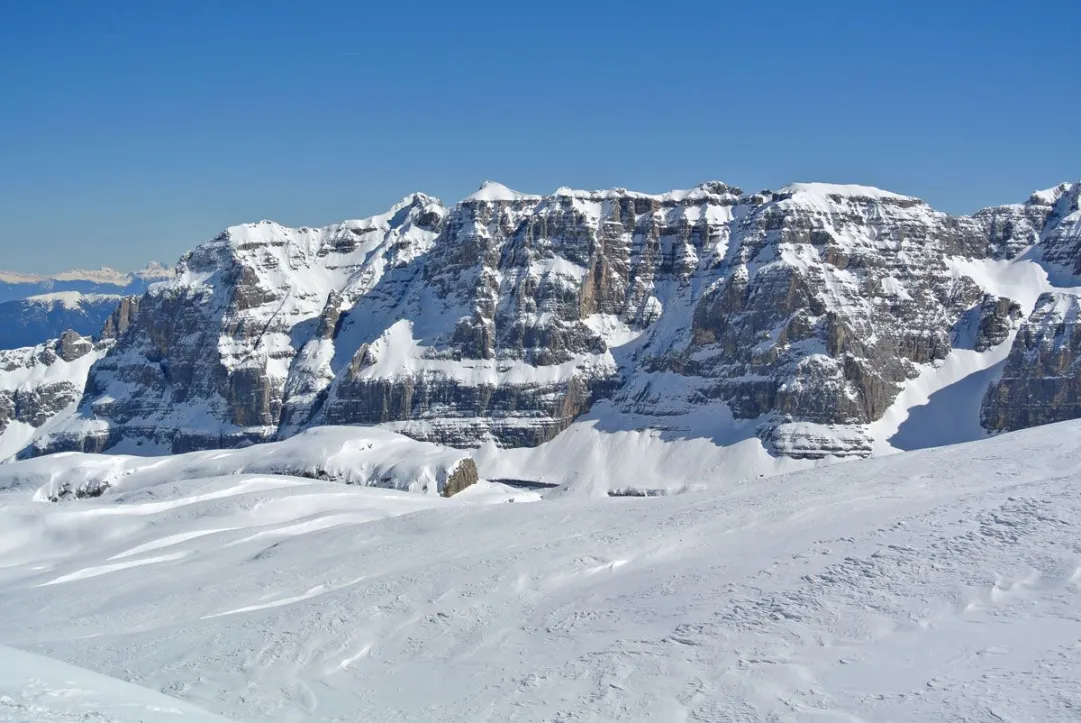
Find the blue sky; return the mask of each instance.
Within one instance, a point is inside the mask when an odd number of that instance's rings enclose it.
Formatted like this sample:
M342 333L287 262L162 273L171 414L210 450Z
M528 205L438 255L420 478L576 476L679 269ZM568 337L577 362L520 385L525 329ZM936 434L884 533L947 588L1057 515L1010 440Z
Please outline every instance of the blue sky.
M1022 200L1034 189L1081 177L1076 76L1081 64L1081 1L712 2L381 3L187 0L0 2L0 268L35 272L104 264L131 269L155 258L169 262L227 225L269 217L291 225L318 225L377 213L415 189L455 202L490 178L524 191L544 193L563 185L662 191L717 179L752 190L808 180L865 183L920 196L943 210L966 213L984 205Z

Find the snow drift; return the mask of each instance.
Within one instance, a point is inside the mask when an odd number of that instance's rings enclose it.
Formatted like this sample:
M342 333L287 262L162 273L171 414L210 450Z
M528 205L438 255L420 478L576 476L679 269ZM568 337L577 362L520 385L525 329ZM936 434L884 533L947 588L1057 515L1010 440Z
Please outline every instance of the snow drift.
M56 500L67 497L96 497L115 487L127 492L142 489L151 490L170 481L245 474L297 476L344 483L450 496L477 481L476 466L468 453L414 440L385 430L350 427L319 427L287 440L244 448L153 457L110 454L61 453L0 466L0 488L34 489L38 499Z
M168 457L139 463L174 465L154 483L115 486L102 496L57 503L34 501L37 483L4 484L0 499L0 637L6 644L117 678L238 720L278 723L366 720L470 722L698 720L845 721L1012 720L1075 721L1081 701L1081 552L1081 422L1066 422L961 445L901 454L744 482L727 481L708 492L645 498L589 498L569 493L520 505L536 496L481 482L451 499L294 477L246 474L196 479ZM197 475L211 473L213 454L257 454L254 449L181 456ZM74 456L36 461L60 472Z

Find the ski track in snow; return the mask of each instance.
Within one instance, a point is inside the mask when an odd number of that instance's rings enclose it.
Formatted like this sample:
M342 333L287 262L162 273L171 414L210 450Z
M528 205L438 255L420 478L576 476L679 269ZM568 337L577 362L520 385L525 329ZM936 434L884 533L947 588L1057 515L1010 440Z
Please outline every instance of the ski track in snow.
M548 497L483 482L452 499L289 478L280 487L224 477L172 488L175 499L126 504L122 492L59 504L34 502L28 488L0 491L0 642L138 685L240 721L848 721L1077 721L1081 708L1081 423L1069 422L960 446L926 450L716 487L707 492L648 498Z

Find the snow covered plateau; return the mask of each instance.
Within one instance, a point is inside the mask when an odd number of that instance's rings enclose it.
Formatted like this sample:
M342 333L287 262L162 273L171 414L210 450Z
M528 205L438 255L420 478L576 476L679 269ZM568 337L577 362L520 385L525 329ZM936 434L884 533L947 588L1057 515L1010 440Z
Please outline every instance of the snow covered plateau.
M482 480L450 498L262 472L205 453L160 459L63 454L0 466L0 643L0 721L211 721L218 717L251 722L456 721L1077 721L1081 708L1081 423L1071 420L976 442L884 456L675 495L648 497L594 497L566 489L524 490ZM99 496L50 501L60 484L99 479L105 468L118 476ZM302 468L308 444L274 454Z

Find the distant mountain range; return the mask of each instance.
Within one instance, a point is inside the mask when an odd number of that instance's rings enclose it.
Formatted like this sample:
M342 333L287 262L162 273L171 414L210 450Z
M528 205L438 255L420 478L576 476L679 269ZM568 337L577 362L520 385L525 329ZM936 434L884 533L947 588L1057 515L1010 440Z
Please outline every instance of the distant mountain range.
M22 299L33 296L58 292L78 292L84 294L101 294L124 295L143 294L152 283L170 278L173 273L172 269L155 262L135 272L122 272L106 267L95 270L73 270L51 275L30 274L0 271L0 302Z
M0 349L15 349L21 347L34 346L50 339L57 338L67 330L72 330L84 336L98 334L122 297L118 294L86 294L75 291L62 291L19 299L0 303Z
M171 278L174 270L157 263L152 263L141 270L127 273L104 267L97 270L75 270L52 275L37 275L0 271L0 350L34 346L59 337L66 331L74 331L83 336L99 334L120 300L126 296L141 296L153 283Z

